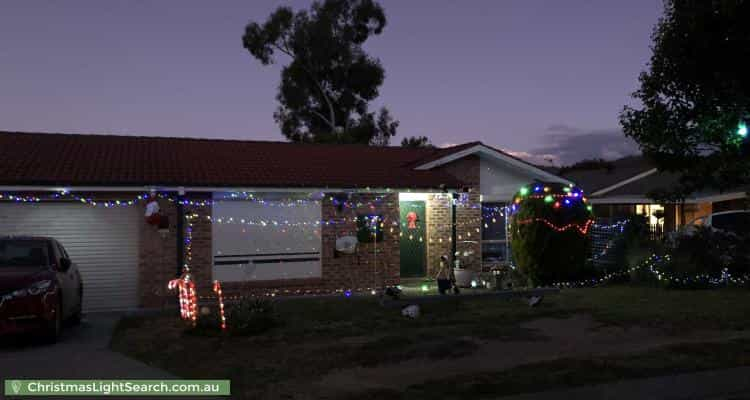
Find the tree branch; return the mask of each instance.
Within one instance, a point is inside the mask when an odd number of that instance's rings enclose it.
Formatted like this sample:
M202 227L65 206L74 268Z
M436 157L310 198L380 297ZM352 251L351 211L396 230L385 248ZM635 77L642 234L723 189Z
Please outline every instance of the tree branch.
M316 111L312 110L314 114L321 118L326 123L330 126L333 133L336 133L336 124L335 111L332 102L327 94L325 90L315 77L310 68L303 63L300 63L303 69L308 75L311 80L319 90L328 107L329 111L330 119L324 117ZM290 50L288 44L285 39L281 39L285 45L283 47L273 42L272 46L293 59L295 59L294 53Z

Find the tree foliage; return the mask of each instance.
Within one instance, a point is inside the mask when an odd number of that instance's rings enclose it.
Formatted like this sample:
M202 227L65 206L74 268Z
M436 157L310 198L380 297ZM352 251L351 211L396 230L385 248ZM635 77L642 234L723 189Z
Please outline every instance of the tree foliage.
M545 201L544 197L565 195L564 185L554 183L526 185L526 188L547 187L549 191L538 194L532 188L530 196L520 192L514 197L521 202L515 204L517 208L511 216L511 246L513 259L521 272L527 276L533 286L547 285L557 282L581 279L586 277L585 264L589 246L588 232L585 228L592 215L580 196L570 198L570 204L555 207L553 202L562 200ZM580 188L570 188L576 192L580 192ZM563 230L553 229L550 224ZM584 235L578 228L586 230Z
M664 0L664 16L659 21L653 33L653 52L648 69L640 74L640 88L632 95L641 105L637 107L625 107L620 117L625 134L636 140L645 154L654 160L662 170L682 172L681 186L672 193L678 198L703 187L728 188L750 181L750 167L747 140L737 134L738 123L750 115L750 76L747 62L750 58L750 0Z
M401 146L404 147L416 148L423 147L434 147L429 138L425 136L413 136L405 138L401 141Z
M610 173L615 167L614 163L610 161L605 160L601 158L595 158L591 159L585 159L577 162L568 166L562 166L558 172L559 176L569 172L583 170L605 170Z
M386 108L381 108L377 114L369 110L369 103L378 96L385 74L380 61L369 56L361 47L370 36L381 34L386 24L386 16L381 6L373 0L326 0L322 2L314 2L309 10L294 11L288 7L280 7L263 23L251 22L246 26L242 45L263 65L273 64L279 54L290 57L289 65L283 66L277 99L280 104L274 116L284 135L294 142L351 143L363 143L377 145L387 145L396 132L398 125Z

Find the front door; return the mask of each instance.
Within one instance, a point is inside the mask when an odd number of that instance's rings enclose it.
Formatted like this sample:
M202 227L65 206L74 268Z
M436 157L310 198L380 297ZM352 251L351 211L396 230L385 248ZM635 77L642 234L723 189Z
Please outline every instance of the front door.
M422 277L425 273L425 245L426 241L425 216L425 201L402 201L399 203L400 211L401 234L400 243L400 273L401 277Z

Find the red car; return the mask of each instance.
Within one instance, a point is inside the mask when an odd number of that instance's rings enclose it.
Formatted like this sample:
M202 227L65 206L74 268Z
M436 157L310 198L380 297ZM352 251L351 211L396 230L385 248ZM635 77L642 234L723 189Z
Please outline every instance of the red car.
M82 311L83 285L77 266L72 262L64 248L54 238L36 237L0 237L0 334L7 334L33 332L42 334L47 341L54 342L58 339L64 321L69 320L76 322L80 321Z

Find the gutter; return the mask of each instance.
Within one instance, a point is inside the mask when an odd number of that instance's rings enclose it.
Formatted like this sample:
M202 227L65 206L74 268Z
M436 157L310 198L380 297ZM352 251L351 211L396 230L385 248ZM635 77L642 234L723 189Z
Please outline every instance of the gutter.
M213 187L191 186L162 186L156 185L148 186L51 186L31 185L27 186L9 185L0 185L0 191L5 192L109 192L148 192L152 191L163 192L176 192L180 193L191 192L201 193L212 192L335 192L370 193L395 193L404 192L427 193L450 193L457 192L461 189L447 188L366 188L326 187Z

